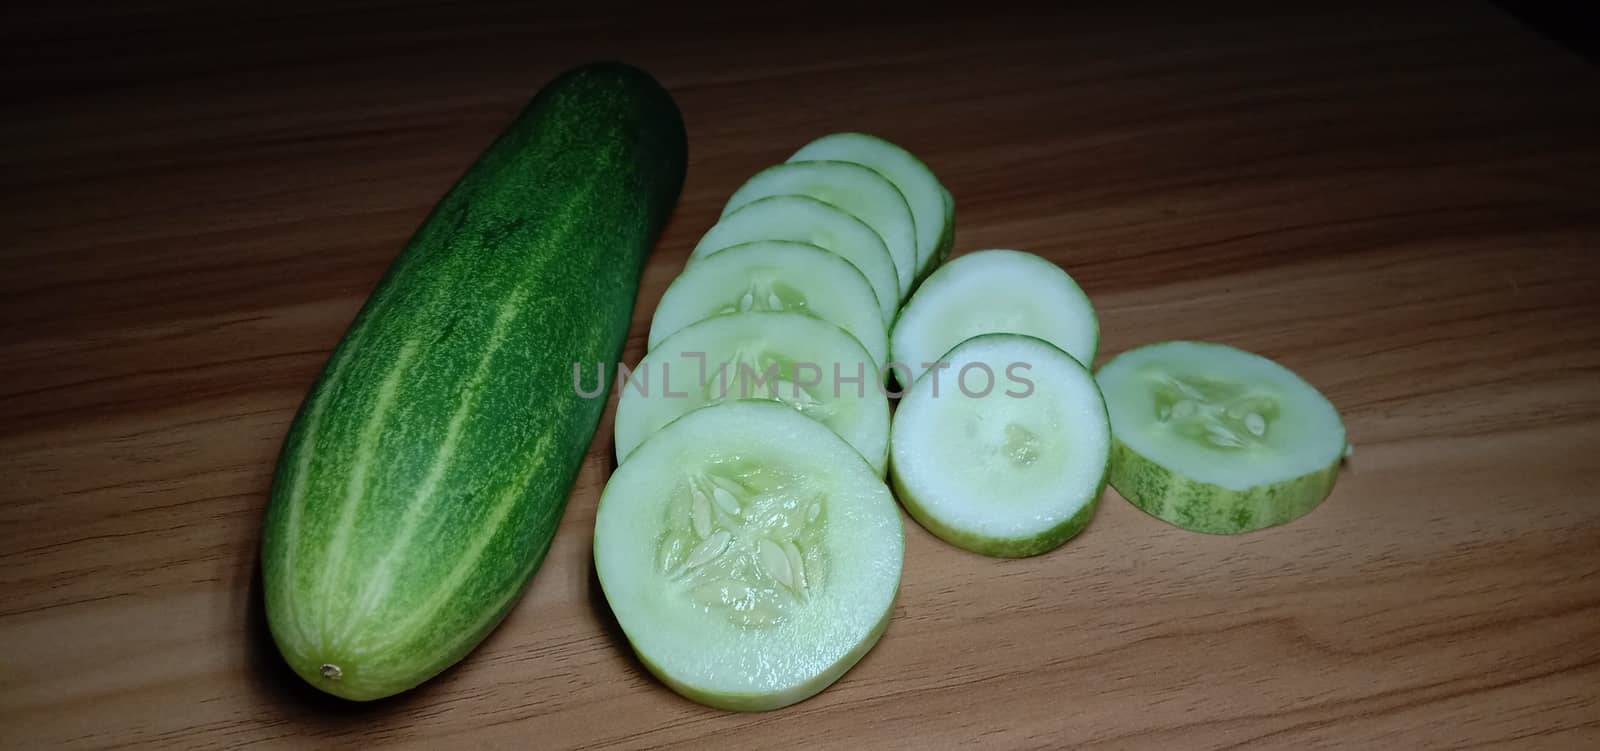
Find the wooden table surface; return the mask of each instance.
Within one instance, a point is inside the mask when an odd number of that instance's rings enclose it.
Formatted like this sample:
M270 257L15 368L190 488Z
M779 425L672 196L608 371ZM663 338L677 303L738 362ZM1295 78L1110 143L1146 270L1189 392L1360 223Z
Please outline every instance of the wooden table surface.
M1053 15L687 17L539 20L514 11L360 2L222 11L207 3L165 3L38 9L4 24L0 310L0 742L9 747L356 745L635 748L1307 748L1597 747L1600 729L1600 70L1488 5L1099 8ZM650 311L726 198L744 178L823 132L865 128L906 144L936 169L958 200L957 251L1010 246L1048 255L1077 277L1101 311L1104 358L1150 340L1204 337L1262 352L1301 372L1343 410L1356 451L1330 500L1304 520L1231 539L1186 533L1146 516L1109 491L1093 525L1063 549L1031 560L990 560L942 545L910 521L903 587L886 638L831 690L783 711L742 716L699 707L662 688L630 655L592 577L590 538L597 496L610 470L609 417L589 453L549 557L509 619L456 669L397 699L362 706L321 698L285 670L264 631L256 571L259 527L273 461L292 413L367 292L436 199L539 86L573 63L618 56L653 70L679 99L691 137L685 193L645 275L625 359L639 359Z

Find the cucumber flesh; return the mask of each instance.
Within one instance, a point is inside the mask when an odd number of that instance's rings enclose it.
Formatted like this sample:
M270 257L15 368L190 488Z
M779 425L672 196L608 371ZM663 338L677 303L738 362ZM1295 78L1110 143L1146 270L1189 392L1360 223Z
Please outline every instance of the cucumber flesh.
M837 325L799 312L751 312L718 316L692 324L670 336L649 352L625 383L619 378L620 397L615 422L615 439L618 461L625 460L646 438L680 416L706 404L742 398L775 399L824 424L855 447L881 477L886 469L890 412L876 363L856 339Z
M1107 400L1114 440L1110 482L1126 499L1147 512L1184 529L1219 534L1241 533L1287 522L1311 511L1331 492L1341 460L1347 451L1346 432L1337 410L1320 392L1293 372L1265 357L1217 343L1174 341L1148 345L1122 353L1102 367L1096 377Z
M912 211L904 196L894 184L878 172L860 165L842 161L787 162L767 168L753 176L732 195L724 209L723 216L759 199L777 195L806 195L837 207L858 218L880 235L890 252L897 274L897 304L910 290L918 269L916 230Z
M936 264L941 248L947 245L952 230L945 206L946 192L933 172L918 158L898 145L869 134L845 132L831 134L815 140L799 150L786 161L836 160L856 163L878 172L890 180L903 194L912 211L916 232L917 277L922 277Z
M1055 264L1036 255L1012 250L983 250L959 256L931 273L903 308L891 334L891 360L904 365L917 376L959 342L986 333L1018 333L1041 338L1068 353L1086 367L1092 362L1098 345L1099 326L1092 304L1076 282Z
M891 433L891 476L897 495L913 517L936 536L965 549L992 556L1015 557L1035 555L1056 549L1088 525L1105 485L1111 438L1106 408L1092 375L1075 359L1043 340L1016 334L986 334L961 343L945 356L950 369L929 371L913 385L896 410Z
M808 196L784 195L756 200L724 216L700 240L689 259L694 262L732 246L762 240L803 242L823 248L844 258L867 278L877 299L885 325L893 321L900 302L898 274L892 257L881 236L861 220L841 209Z
M887 354L887 332L876 297L866 278L844 258L811 244L781 241L757 241L727 248L687 267L665 292L654 314L649 334L649 349L688 325L718 315L751 311L795 311L813 315L843 328L863 345L876 364L885 362Z
M904 546L902 523L887 487L851 447L821 425L771 401L733 401L689 412L649 439L613 473L600 499L595 522L594 555L598 579L620 626L644 665L677 693L723 710L766 710L802 701L833 683L874 645L886 627L899 584Z

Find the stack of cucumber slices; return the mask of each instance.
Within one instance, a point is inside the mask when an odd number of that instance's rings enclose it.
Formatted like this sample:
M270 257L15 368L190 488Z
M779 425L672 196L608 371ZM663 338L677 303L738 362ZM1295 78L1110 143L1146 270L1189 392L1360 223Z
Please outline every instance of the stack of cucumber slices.
M1123 353L1089 376L1098 345L1099 323L1089 299L1069 275L1042 257L1011 250L986 250L963 255L931 273L902 311L890 337L892 358L919 374L895 411L891 433L891 479L902 504L925 528L954 545L991 556L1029 556L1053 550L1087 526L1107 481L1136 507L1183 529L1220 534L1241 533L1287 522L1310 511L1328 495L1348 445L1338 412L1314 387L1271 360L1221 344L1177 341L1152 344Z
M1090 301L1074 281L1056 265L1035 255L1009 250L985 250L961 256L930 275L902 312L890 340L895 359L918 374L898 406L892 432L892 480L906 509L932 533L953 544L983 554L1007 557L1034 556L1059 546L1087 526L1103 489L1112 443L1106 409L1098 388L1083 363L1091 362L1098 344L1098 324Z
M619 465L602 495L596 521L595 558L600 582L623 631L644 664L675 692L714 707L749 711L782 707L820 692L856 663L883 634L900 582L904 543L895 497L923 528L953 545L993 557L1034 556L1060 547L1089 525L1107 481L1135 506L1180 528L1223 535L1285 523L1310 511L1329 494L1348 446L1339 413L1312 385L1268 359L1220 344L1173 341L1130 349L1091 374L1099 342L1099 322L1089 298L1069 274L1038 255L1012 250L978 250L946 263L953 240L954 200L926 165L901 147L864 133L837 133L816 140L741 185L664 294L650 324L648 355L625 377L619 373L615 444Z
M600 581L619 623L644 664L674 691L711 706L743 710L771 709L802 700L824 689L858 661L882 635L899 586L904 544L901 518L884 478L889 458L890 409L885 380L890 325L913 286L950 253L954 202L932 172L916 157L892 143L861 133L838 133L812 141L785 162L757 173L732 195L716 224L701 238L682 274L667 288L651 322L648 354L620 385L614 444L620 464L602 495L596 521L595 558Z

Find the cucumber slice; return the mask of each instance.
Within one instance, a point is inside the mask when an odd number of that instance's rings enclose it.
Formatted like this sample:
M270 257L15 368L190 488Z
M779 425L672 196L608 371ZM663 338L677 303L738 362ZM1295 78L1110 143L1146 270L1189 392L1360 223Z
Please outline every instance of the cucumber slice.
M725 216L704 235L691 254L691 262L735 245L762 240L805 242L823 248L844 258L866 277L874 290L885 325L893 321L900 299L898 274L891 255L881 236L858 218L839 208L808 196L786 195L756 200Z
M897 272L897 303L909 292L917 271L916 229L911 209L904 196L894 184L878 172L860 165L842 161L788 162L767 168L753 176L731 196L723 212L723 217L754 201L770 196L791 194L809 196L837 207L857 217L881 236L889 250Z
M824 136L804 146L786 161L793 162L820 160L837 160L860 164L878 172L890 180L903 194L912 211L916 232L917 277L921 279L935 264L941 248L947 246L953 232L945 210L945 191L935 175L921 160L902 147L878 137L862 133L844 132Z
M772 402L734 401L689 412L656 434L613 473L600 499L595 522L594 555L600 585L621 627L643 664L678 694L713 707L736 710L773 710L806 699L832 684L870 649L885 630L900 580L904 543L900 516L884 483L850 446L822 426Z
M936 250L935 266L943 264L949 257L953 249L955 225L955 203L952 194L945 188L941 186L943 209L943 222L948 231L944 236L941 243ZM930 274L933 269L928 269Z
M1033 254L1011 250L984 250L957 257L931 273L903 308L891 334L891 360L903 364L917 376L959 342L985 333L1016 333L1038 337L1058 347L1086 366L1092 363L1098 344L1098 322L1091 302L1070 276L1052 262Z
M1032 556L1055 549L1087 527L1104 489L1111 437L1106 408L1092 376L1078 361L1042 339L1017 334L986 334L964 341L946 355L950 369L929 371L914 384L895 412L891 434L891 477L897 495L913 517L933 534L957 546L986 555L1006 557Z
M1122 353L1102 367L1096 376L1109 408L1114 441L1110 482L1126 499L1150 514L1185 529L1216 534L1240 533L1287 522L1310 512L1331 492L1341 460L1347 450L1346 431L1337 411L1320 392L1293 372L1267 358L1221 344L1175 341L1148 345Z
M618 461L624 460L644 440L677 417L705 404L741 398L775 399L824 424L855 447L881 477L886 469L890 411L876 363L856 339L832 323L799 312L749 312L714 317L692 324L663 340L654 350L650 351L625 381L619 372L617 387L621 392L615 422L615 439Z
M887 331L875 293L860 271L843 258L811 244L781 241L757 241L727 248L687 267L667 289L655 311L649 335L649 349L653 349L664 339L688 325L717 315L754 310L791 310L811 314L843 328L861 342L876 363L885 362L887 354Z

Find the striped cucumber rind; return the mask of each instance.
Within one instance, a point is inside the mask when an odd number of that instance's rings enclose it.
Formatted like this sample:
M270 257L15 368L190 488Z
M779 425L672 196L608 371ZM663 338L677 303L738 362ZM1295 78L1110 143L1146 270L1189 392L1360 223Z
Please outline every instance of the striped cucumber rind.
M1255 487L1245 490L1230 490L1213 484L1186 479L1131 449L1127 444L1114 440L1110 464L1110 484L1127 500L1150 515L1187 530L1213 534L1237 534L1286 523L1309 513L1331 494L1341 462L1337 459L1324 468L1290 480Z
M1308 513L1329 496L1348 447L1345 427L1336 409L1317 389L1296 374L1268 358L1215 342L1167 341L1126 350L1100 368L1096 376L1108 405L1114 442L1110 464L1110 483L1119 493L1145 512L1185 529L1214 534L1237 534L1285 523Z
M545 555L605 400L580 397L573 387L573 363L612 362L621 352L645 256L678 198L686 162L686 139L679 113L669 95L644 72L619 64L595 64L571 70L548 85L445 195L388 270L335 349L290 426L276 469L263 529L262 568L268 626L293 671L320 690L352 700L373 700L412 688L462 658L502 620Z
M936 255L933 263L927 270L928 274L949 259L953 249L955 226L955 201L949 190L941 185L944 210L943 232L936 246Z

